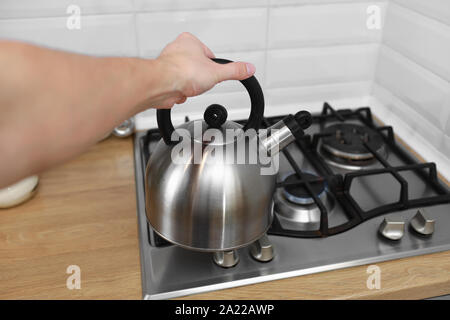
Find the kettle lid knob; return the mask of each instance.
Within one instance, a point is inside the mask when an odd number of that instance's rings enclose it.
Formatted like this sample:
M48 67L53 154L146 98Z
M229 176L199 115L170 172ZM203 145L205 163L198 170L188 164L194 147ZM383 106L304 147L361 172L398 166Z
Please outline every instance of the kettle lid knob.
M227 119L228 113L226 109L221 105L217 104L213 104L209 106L208 106L204 113L204 119L210 128L219 128L224 124Z
M312 118L311 114L307 111L300 111L296 113L294 117L300 127L305 130L306 129L310 127L312 123Z

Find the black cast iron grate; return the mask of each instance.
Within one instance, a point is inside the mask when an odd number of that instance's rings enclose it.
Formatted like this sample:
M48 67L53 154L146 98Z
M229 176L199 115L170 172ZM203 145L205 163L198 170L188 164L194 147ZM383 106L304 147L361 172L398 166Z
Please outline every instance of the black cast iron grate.
M407 164L394 167L367 143L363 142L365 147L383 167L379 169L367 169L343 174L335 174L318 152L319 141L331 134L319 133L312 136L306 135L301 139L295 142L309 162L314 166L320 176L316 179L312 180L299 179L295 182L290 182L289 185L297 184L303 186L313 199L320 211L320 225L318 230L306 231L287 230L282 227L275 214L273 223L268 233L276 235L311 238L316 237L325 237L344 232L371 218L396 211L446 203L450 203L450 192L439 181L435 163L419 163L397 145L392 127L388 126L377 127L373 120L370 108L365 107L354 110L347 109L335 110L326 102L320 115L313 116L313 123L321 124L331 121L337 121L344 122L348 120L359 120L366 126L378 132L391 150ZM380 206L365 212L350 193L351 185L355 178L365 176L377 175L390 174L399 182L401 187L398 201ZM341 225L329 227L328 220L328 211L320 199L312 192L311 183L324 180L328 183L330 191L343 208L348 220ZM438 195L416 199L409 199L408 190L408 181L399 173L403 171L415 171L426 184ZM288 150L284 148L283 153L299 178L303 173ZM280 119L265 119L265 125L269 126ZM285 187L287 183L279 183L276 187ZM424 169L428 169L428 174L424 174Z
M375 150L367 143L363 143L367 150L381 163L383 168L377 169L365 169L344 174L336 174L324 160L318 152L318 147L321 139L330 135L330 133L319 133L312 135L306 135L295 142L305 158L315 167L319 177L313 178L309 175L305 175L300 168L289 150L285 148L282 152L299 178L295 181L277 183L277 188L288 186L301 186L308 192L320 211L320 222L319 229L310 231L300 231L284 229L275 214L272 226L267 233L275 235L304 238L326 237L344 232L371 218L396 211L446 203L450 203L450 191L439 182L435 163L419 163L401 148L397 145L392 127L388 126L379 127L375 125L369 106L353 110L349 109L334 110L328 103L324 103L322 113L313 115L313 123L322 125L331 121L344 122L350 120L358 120L368 127L378 132L389 147L405 164L401 166L392 166ZM365 212L350 193L351 185L356 177L376 175L391 174L401 185L398 201L374 208ZM347 221L337 226L330 227L328 221L329 213L320 198L313 192L312 184L325 182L327 183L329 190L342 207L347 217ZM408 181L399 173L403 171L415 171L427 186L431 187L437 195L429 197L414 199L409 199L408 192ZM144 164L146 164L151 154L150 141L157 141L162 137L157 129L150 129L142 139L142 148L144 155ZM268 127L284 118L284 116L264 118L263 126ZM168 243L160 238L156 243L160 245ZM428 169L428 175L423 171ZM236 121L240 124L245 121ZM186 121L190 120L186 117Z

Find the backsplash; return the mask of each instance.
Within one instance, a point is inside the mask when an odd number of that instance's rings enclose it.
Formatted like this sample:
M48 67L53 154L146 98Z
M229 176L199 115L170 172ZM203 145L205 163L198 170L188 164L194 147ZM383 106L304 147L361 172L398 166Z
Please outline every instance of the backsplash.
M387 123L395 123L396 131L405 141L414 141L414 146L426 160L437 162L440 170L448 179L450 175L450 2L441 0L394 0L389 3L372 93L374 100L371 105L377 106L376 110L381 118Z
M369 95L374 75L381 34L381 30L368 28L366 24L368 17L367 9L374 5L378 6L383 17L386 1L300 0L237 0L221 1L199 0L186 1L148 0L1 0L0 5L0 37L18 39L76 52L97 55L156 57L163 47L183 31L188 31L196 35L212 49L218 57L253 62L257 68L256 75L266 94L268 114L278 112L275 106L327 99L331 100L353 97L358 98ZM186 111L194 117L200 116L206 105L216 102L224 104L233 111L249 105L249 99L239 83L228 82L221 84L203 96L191 99L183 106L174 108L174 117L182 120ZM77 5L81 10L80 29L69 30L66 25L70 14L66 10L72 5ZM154 110L150 110L139 116L137 123L138 128L154 125Z
M450 176L450 27L450 6L447 0L394 0L386 1L336 0L231 0L225 1L193 0L0 0L0 37L29 41L46 46L94 55L131 56L150 58L157 56L161 49L183 31L192 32L210 47L218 57L253 62L257 68L256 76L264 89L266 101L266 115L280 114L285 110L304 107L316 112L325 99L339 107L353 107L369 104L374 108L374 113L388 124L405 123L396 132L407 141L413 135L424 147L431 147L430 151L424 151L425 158L437 161L442 171ZM173 108L174 123L181 121L187 113L193 118L200 117L205 107L213 103L220 103L229 108L230 117L245 117L250 104L249 99L239 82L229 82L220 84L204 95L190 99L182 106ZM137 116L137 127L141 129L155 125L155 110L149 110ZM74 4L81 10L80 29L70 30L67 26L68 17L74 12L67 9ZM381 28L370 28L367 24L374 9L380 11Z

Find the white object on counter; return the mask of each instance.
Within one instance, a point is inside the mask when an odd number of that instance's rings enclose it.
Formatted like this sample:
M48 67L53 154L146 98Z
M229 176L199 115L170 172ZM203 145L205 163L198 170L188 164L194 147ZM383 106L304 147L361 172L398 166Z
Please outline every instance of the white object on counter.
M38 176L34 175L36 176L31 176L24 179L6 188L0 189L0 208L6 208L14 206L19 204L27 200L32 197L35 193L39 180Z

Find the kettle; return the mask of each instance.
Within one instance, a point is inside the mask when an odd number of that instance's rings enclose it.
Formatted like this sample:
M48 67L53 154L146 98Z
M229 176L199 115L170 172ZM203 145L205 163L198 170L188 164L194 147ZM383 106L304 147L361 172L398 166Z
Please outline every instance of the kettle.
M244 126L232 121L227 121L227 111L223 106L216 104L209 106L204 113L204 119L186 122L175 130L171 120L170 109L157 109L157 122L162 138L156 146L147 164L145 180L146 198L146 211L148 222L157 234L171 243L193 250L217 252L233 250L248 245L262 237L271 225L273 204L272 198L276 187L276 172L263 173L261 161L251 161L263 150L271 160L277 156L280 150L304 135L303 130L311 126L312 120L309 112L301 111L294 116L290 115L275 124L263 133L259 128L263 120L264 106L263 92L256 78L253 76L241 82L247 90L251 101L251 111L248 119ZM185 161L174 161L174 155L185 153ZM235 132L232 138L218 139L220 135L224 136L229 132ZM223 64L232 62L228 60L213 58L215 62ZM225 153L226 157L217 157L221 150ZM213 140L209 131L216 133ZM186 146L185 150L179 152L182 145ZM240 157L242 161L235 160Z

